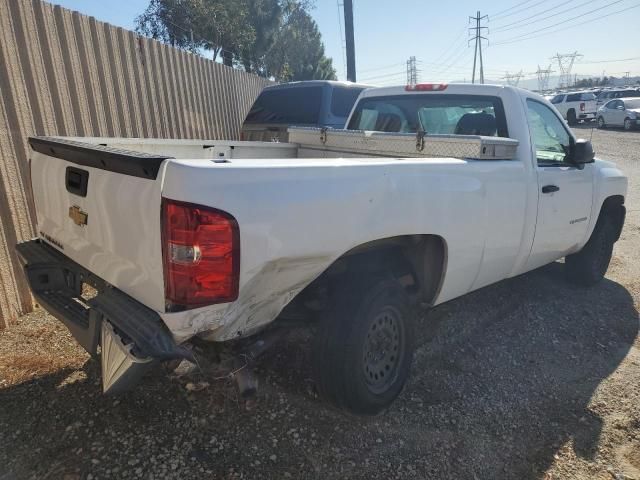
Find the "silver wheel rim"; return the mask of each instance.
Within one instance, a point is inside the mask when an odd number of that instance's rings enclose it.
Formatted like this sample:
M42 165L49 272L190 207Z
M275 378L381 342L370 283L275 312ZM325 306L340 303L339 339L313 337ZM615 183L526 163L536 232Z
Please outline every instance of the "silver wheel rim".
M383 393L389 389L397 379L401 361L404 355L405 344L403 327L399 312L391 307L387 307L378 314L370 324L365 341L363 352L363 372L369 389L376 394Z

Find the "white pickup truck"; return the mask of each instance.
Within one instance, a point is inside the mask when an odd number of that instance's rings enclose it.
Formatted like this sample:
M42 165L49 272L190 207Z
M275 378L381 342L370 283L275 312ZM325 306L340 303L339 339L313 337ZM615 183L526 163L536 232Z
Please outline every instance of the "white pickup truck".
M163 360L193 357L187 343L193 338L236 344L261 339L279 325L306 321L313 331L314 365L318 390L337 406L356 413L373 414L386 408L404 387L412 361L416 308L437 305L498 281L521 274L564 257L569 279L589 286L603 278L624 222L627 179L613 163L595 159L590 143L576 139L551 104L532 92L504 86L423 84L413 86L371 89L362 92L347 123L349 130L376 130L388 133L355 132L350 149L330 148L331 139L346 131L318 131L321 142L313 145L252 142L32 137L30 165L39 238L17 245L37 301L66 324L88 352L101 355L104 390L113 392L131 386L145 369ZM385 138L409 137L414 154L395 155L383 147ZM486 153L503 142L511 149L507 157ZM437 156L424 155L424 145L445 149ZM468 153L461 146L474 143L482 148L478 155ZM375 137L378 146L373 153L369 140Z

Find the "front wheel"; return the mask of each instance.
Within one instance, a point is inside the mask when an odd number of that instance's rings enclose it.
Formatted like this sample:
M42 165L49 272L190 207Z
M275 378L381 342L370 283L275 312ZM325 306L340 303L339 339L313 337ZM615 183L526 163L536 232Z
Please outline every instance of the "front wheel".
M336 406L356 414L365 415L374 415L386 409L400 393L409 375L413 356L414 320L409 296L397 281L390 279L373 279L354 286L354 282L344 283L334 296L333 306L321 321L314 340L314 372L319 393Z
M601 116L599 116L597 120L597 125L599 129L604 129L606 125L605 124L604 118Z
M608 268L611 259L616 233L616 229L614 224L610 217L605 216L601 216L598 220L590 238L582 250L565 258L565 267L568 278L574 283L585 286L590 286L595 284L602 280Z

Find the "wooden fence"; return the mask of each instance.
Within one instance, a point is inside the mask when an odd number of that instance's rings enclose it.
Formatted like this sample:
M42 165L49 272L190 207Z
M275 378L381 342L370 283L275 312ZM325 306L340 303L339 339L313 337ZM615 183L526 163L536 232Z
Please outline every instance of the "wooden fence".
M0 328L32 309L32 300L14 250L15 243L34 236L35 214L28 179L28 163L29 149L25 139L31 135L102 136L213 139L237 139L241 123L256 96L269 81L143 37L132 32L38 0L0 0L0 184Z

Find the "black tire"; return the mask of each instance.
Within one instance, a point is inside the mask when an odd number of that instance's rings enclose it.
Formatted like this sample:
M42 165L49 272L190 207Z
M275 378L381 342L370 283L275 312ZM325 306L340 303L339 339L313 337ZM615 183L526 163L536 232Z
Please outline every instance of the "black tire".
M613 248L615 240L616 229L612 219L605 214L600 216L592 233L590 238L582 250L565 258L565 267L568 279L574 283L584 286L590 286L595 284L602 280L608 268L612 255Z
M602 116L599 116L597 120L597 127L600 129L604 129L606 126L604 119Z
M623 127L625 131L631 131L633 127L633 124L631 120L632 119L626 118L625 117Z
M401 285L396 280L375 278L364 282L342 282L333 297L332 307L322 318L314 339L314 371L318 393L337 407L359 415L374 415L386 409L400 393L409 375L413 357L414 317L410 299Z
M577 124L577 120L575 110L571 109L567 112L567 121L570 126L574 126Z

